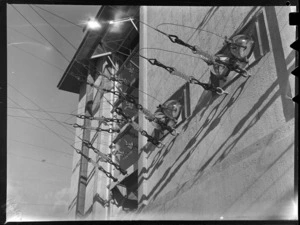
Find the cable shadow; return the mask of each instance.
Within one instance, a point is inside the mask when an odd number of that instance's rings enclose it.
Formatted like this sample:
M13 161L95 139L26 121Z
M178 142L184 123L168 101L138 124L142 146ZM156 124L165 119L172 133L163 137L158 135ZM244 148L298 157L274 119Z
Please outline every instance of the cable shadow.
M276 182L286 175L286 173L288 173L293 167L293 165L292 165L287 168L289 169L287 169L275 180L260 194L257 198L252 201L252 203L241 213L243 214L248 211L254 206L256 201L260 198L270 189L276 184ZM294 194L291 192L289 192L290 197L292 195ZM280 158L276 159L279 160L279 159ZM287 150L284 152L285 153Z
M234 36L243 30L245 25L250 23L251 20L255 20L257 15L259 14L260 10L260 9L264 8L261 6L256 6L252 8L244 18L237 29L235 31L232 35L232 37ZM257 14L256 12L253 16L252 13L257 10ZM247 22L250 17L252 17L250 21L248 22Z
M255 125L259 120L261 117L261 116L266 110L277 98L280 95L279 92L276 92L272 98L270 100L265 106L262 110L260 110L250 122L248 125L238 137L226 148L225 148L223 152L216 162L213 165L213 166L222 161L223 161L223 159L227 157L227 156L236 145L249 129ZM232 135L236 135L234 134L241 128L236 127L232 133ZM244 122L245 121L241 121L241 126L243 126ZM237 127L239 125L238 123Z
M230 107L234 104L241 94L245 86L246 82L245 80L236 90L228 102L222 109L214 120L212 120L215 116L218 109L224 99L216 106L214 108L208 116L206 121L204 123L205 128L210 122L210 124L206 131L198 142L195 145L197 138L203 130L204 128L199 130L197 134L193 137L189 143L188 143L183 152L177 160L189 149L193 146L193 147L189 152L189 154L192 154L197 148L197 147L212 130L220 123L221 119L225 114ZM213 116L209 119L208 119L212 113L213 112L214 112Z
M294 201L296 202L294 194L294 188L292 188L284 194L281 198L276 201L273 205L276 209L273 209L273 212L281 212L279 213L285 212L288 214L289 211L287 210L293 202ZM261 218L263 219L270 220L280 220L287 219L285 220L291 219L295 219L293 218L289 218L284 215L280 216L278 213L271 215L269 214L272 214L271 209L264 213L265 216L265 214L269 215L265 218ZM286 202L285 206L284 204L283 206L282 202ZM290 212L291 216L293 216L292 212Z
M145 200L147 200L153 196L153 200L157 197L159 193L163 190L187 160L188 160L204 137L202 137L200 141L198 141L197 145L190 149L193 145L197 139L197 138L204 129L204 128L208 126L209 124L213 119L217 113L218 109L225 98L223 98L221 102L212 109L208 116L207 116L205 121L204 124L190 141L186 146L180 155L175 159L173 164L168 168L157 183L152 189L148 195L143 195L141 199L140 198L140 203ZM241 90L239 94L236 97L234 93L234 95L229 102L228 106L223 108L217 117L221 118L233 103L237 100L241 93L243 89L246 82L245 82L236 90L235 94L239 90ZM217 123L214 123L214 125L210 126L208 130L206 131L205 136L211 131L214 129ZM172 172L171 171L175 164L179 162L180 160L180 162ZM173 147L173 143L170 143L169 148ZM187 156L183 157L184 155L187 151L190 151L185 155ZM161 165L162 161L157 161L160 162L159 166ZM160 184L162 186L159 188Z
M290 149L292 145L289 145L273 162L256 178L255 179L239 196L237 196L230 206L224 211L223 210L222 215L226 215L226 214L234 205L240 198L254 186L256 182L260 179L275 165L286 152Z
M237 75L233 77L233 78L221 85L219 86L224 90L225 90L236 81L240 78L242 78L241 74L237 74ZM261 56L261 57L257 59L252 63L245 68L247 71L250 70L250 69L255 67L261 60L263 56ZM250 79L249 75L246 79L246 80ZM229 73L237 73L233 71L232 71ZM217 82L218 84L221 82ZM253 74L252 76L254 76ZM228 76L229 78L229 75Z
M221 145L216 151L199 170L195 175L196 177L200 178L204 171L208 166L210 163L223 148L229 141L231 138L233 136L244 126L249 119L255 112L263 103L264 101L271 93L278 84L278 80L276 80L259 99L256 103L251 109L239 122L235 127L230 135ZM276 99L279 95L279 91L277 91L269 101L256 115L250 122L246 128L243 131L228 147L224 149L222 154L221 155L213 165L214 166L218 163L220 163L230 152L236 145L238 142L253 125L255 125L260 118L260 117L269 107ZM196 182L197 178L195 181Z
M154 157L154 158L151 163L151 164L148 168L148 173L151 170L150 174L148 174L148 179L153 175L154 171L158 169L162 164L164 160L164 159L168 153L169 153L173 146L176 140L177 136L173 138L171 142L166 146L165 151L164 148L160 149ZM152 170L150 169L153 168ZM163 155L162 153L163 151Z
M144 167L143 167L138 176L138 177L141 177L138 181L138 188L142 183L142 182L146 180L144 177L142 177L142 174L147 174L147 181L162 164L165 157L170 151L174 144L176 140L177 136L172 139L172 140L166 147L166 148L164 147L158 151L151 164L148 168ZM162 150L165 148L165 151ZM163 155L162 153L163 151Z
M219 8L219 6L216 7L216 6L213 7L211 7L206 14L201 22L197 27L196 29L190 37L191 38L188 38L186 42L188 42L194 35L197 31L200 32L202 31L197 29L200 29L205 26L216 12Z
M214 117L218 109L224 99L211 111L215 111L215 113L212 118L208 121L204 121L206 122L204 124L208 125L209 123L209 126L206 131L201 138L193 148L194 150L204 139L213 129L217 127L221 120L221 119L232 105L235 103L240 96L247 82L247 80L245 80L235 91L228 102L227 103L222 109L219 113L215 119Z
M187 118L185 123L182 128L182 131L184 131L188 128L189 124L194 117L202 110L203 110L200 116L200 118L202 117L208 108L208 105L214 101L217 98L213 96L212 93L207 93L205 90L204 93L201 95L195 108L191 115Z
M210 112L203 124L193 137L190 140L184 149L179 158L191 147L196 143L197 139L203 131L210 123L214 118L216 115L219 108L221 104L225 99L226 98L223 98L220 103L213 108ZM206 135L213 129L211 125L209 130L206 134ZM200 118L200 119L201 120L203 117Z

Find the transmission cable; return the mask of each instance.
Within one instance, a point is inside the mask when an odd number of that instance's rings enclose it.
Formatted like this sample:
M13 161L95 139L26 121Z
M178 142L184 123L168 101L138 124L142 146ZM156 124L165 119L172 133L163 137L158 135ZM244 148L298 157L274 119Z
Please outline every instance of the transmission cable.
M19 49L19 50L24 52L42 61L48 64L49 65L54 67L60 70L61 71L66 71L62 69L53 64L48 61L41 58L23 49L15 45L12 45L12 47Z
M43 38L61 55L66 61L68 61L70 64L70 60L65 57L64 54L55 47L41 32L26 18L14 5L10 5L28 22Z
M7 108L16 109L27 110L31 111L44 112L57 114L70 115L69 113L65 113L53 111L44 110L42 111L39 109L30 109L26 108L12 107L8 106Z
M69 142L68 142L64 139L61 137L62 136L58 134L51 129L44 123L39 119L34 116L34 115L27 111L25 112L37 120L42 124L50 131L60 139L69 145L70 145ZM22 107L20 104L12 100L13 102L21 107Z
M70 21L65 18L58 15L43 8L37 5L33 5L36 7L53 15L65 21L70 23L71 24L80 28L83 29L83 27L81 27L81 26Z
M13 139L8 139L8 140L20 143L27 145L29 145L35 147L39 149L41 149L49 151L58 153L63 154L70 156L72 156L72 154L66 152L60 151L54 149L48 148L41 146L37 145L22 141Z
M49 132L50 131L44 128L46 127L42 127L35 125L37 124L31 123L22 119L18 117L16 117L14 118L24 123L26 123L37 128L44 130ZM60 135L66 139L68 139L72 141L75 139L68 137L62 135ZM27 118L31 118L33 117L29 117Z
M44 111L44 112L45 113L49 116L53 119L57 121L57 119L50 114L46 112L45 112L46 111L42 109L44 108L41 107L28 97L26 96L21 92L13 86L12 85L8 83L8 85L18 92L19 93L28 100L40 109ZM59 124L62 126L67 130L73 134L73 131L72 131L62 124ZM21 108L25 108L23 107L18 104ZM11 98L10 100L12 100Z
M53 26L39 13L30 5L29 6L30 8L36 12L36 14L38 14L47 24L53 28L53 30L55 30L57 34L58 34L66 41L74 48L74 50L78 49L67 39Z
M165 25L171 25L184 27L196 30L203 31L208 33L213 34L223 39L225 39L224 37L218 34L204 29L193 27L180 24L170 23L160 23L160 24L156 26L156 29L158 29L158 27Z
M10 152L7 153L18 157L19 157L23 158L28 159L42 163L44 163L58 167L65 168L69 170L73 168L63 166L61 165L56 164L48 162L41 160L35 159L30 157L17 154Z

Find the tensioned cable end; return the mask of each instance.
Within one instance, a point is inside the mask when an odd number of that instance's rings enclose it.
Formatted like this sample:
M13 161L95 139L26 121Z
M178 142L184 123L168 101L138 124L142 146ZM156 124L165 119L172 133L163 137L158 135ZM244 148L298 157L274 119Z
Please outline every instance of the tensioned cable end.
M230 94L228 92L219 87L215 88L217 89L216 93L219 95L226 94L224 95Z

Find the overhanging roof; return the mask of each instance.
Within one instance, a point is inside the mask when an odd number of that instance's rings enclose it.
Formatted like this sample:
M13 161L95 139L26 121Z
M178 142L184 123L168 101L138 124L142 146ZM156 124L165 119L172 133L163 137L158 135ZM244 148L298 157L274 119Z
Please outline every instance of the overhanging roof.
M89 60L100 43L105 43L107 40L108 51L114 51L118 50L123 47L129 47L134 38L138 36L138 32L134 28L130 22L122 24L122 29L117 32L109 32L111 28L109 23L101 23L103 21L107 21L114 20L122 18L130 17L134 17L138 14L139 10L139 6L102 6L97 14L95 18L100 21L102 27L98 30L86 30L84 38L59 82L57 86L60 90L63 90L75 93L79 93L80 89L80 82L71 74L78 74L87 76L87 70L84 65L87 65L88 61ZM121 40L119 41L112 41L114 40Z

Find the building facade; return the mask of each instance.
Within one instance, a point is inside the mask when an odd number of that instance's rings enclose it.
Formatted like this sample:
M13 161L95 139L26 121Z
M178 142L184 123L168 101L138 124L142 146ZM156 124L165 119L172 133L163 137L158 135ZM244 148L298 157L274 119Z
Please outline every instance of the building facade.
M295 215L291 213L297 202L294 179L295 173L294 129L295 123L295 105L291 99L295 94L295 79L290 75L295 66L295 53L289 46L296 38L294 28L288 25L288 15L293 8L284 6L270 7L206 7L102 6L96 18L101 24L101 28L97 30L86 29L82 42L58 85L59 89L79 94L78 115L93 116L94 120L77 118L77 123L87 129L76 129L75 147L102 167L98 169L88 158L74 152L69 211L76 219L177 219L281 219L289 219ZM199 46L205 51L211 54L223 54L226 50L223 45L225 36L230 37L240 34L246 34L252 37L255 43L247 68L252 75L246 78L231 72L225 81L219 81L218 85L227 91L229 95L217 95L171 74L162 68L151 64L147 59L155 59L167 66L172 67L203 82L215 82L210 72L210 67L187 47L171 42L167 34L175 35L186 43ZM157 110L157 106L174 99L180 102L182 109L176 125L177 135L157 134L152 125L134 105L125 101L116 92L121 91L125 94L132 96L139 104L153 113ZM101 124L96 118L102 117L123 119L115 109L119 109L143 131L152 136L160 139L163 146L157 147L133 127L131 122ZM88 140L101 154L84 144L82 140ZM92 128L119 130L118 132L96 131ZM102 154L106 154L114 163L106 163ZM114 76L130 85L110 80ZM123 174L114 164L127 171L127 176ZM84 77L82 82L75 77ZM118 180L113 182L112 176Z

